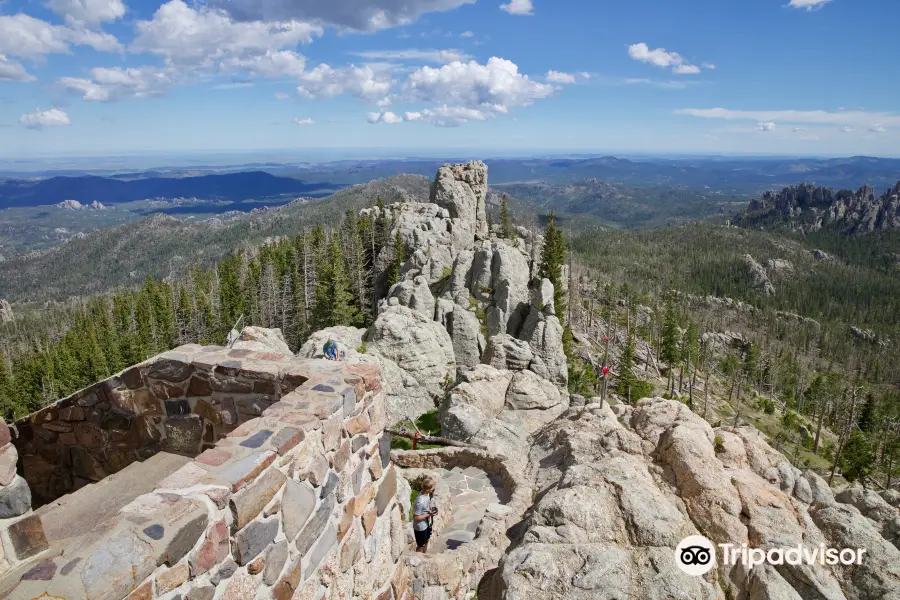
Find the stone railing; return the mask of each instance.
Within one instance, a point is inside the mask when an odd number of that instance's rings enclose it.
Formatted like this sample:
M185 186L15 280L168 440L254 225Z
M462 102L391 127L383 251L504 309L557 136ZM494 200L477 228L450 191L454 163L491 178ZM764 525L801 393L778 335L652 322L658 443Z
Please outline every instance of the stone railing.
M75 468L76 456L90 455L104 472L116 471L115 450L127 449L129 462L159 448L197 454L195 459L155 484L152 492L138 496L111 518L93 525L90 534L56 543L43 537L39 511L0 522L2 542L11 565L0 571L0 598L88 598L92 600L149 600L154 598L194 600L272 598L355 598L389 600L410 596L408 568L399 558L405 547L403 514L396 497L398 475L390 460L390 439L384 432L385 410L380 370L375 366L348 364L239 350L185 346L139 365L15 424L21 436L12 440L22 457L37 456L55 469Z
M510 542L506 535L508 530L521 520L524 513L532 501L532 487L525 476L510 468L505 458L489 452L474 449L450 447L423 451L392 451L391 456L393 464L404 469L425 470L476 467L490 474L499 476L508 495L503 505L488 510L477 531L475 539L454 549L436 555L407 554L404 560L409 570L414 599L421 600L465 599L478 590L479 583L489 570L495 568Z

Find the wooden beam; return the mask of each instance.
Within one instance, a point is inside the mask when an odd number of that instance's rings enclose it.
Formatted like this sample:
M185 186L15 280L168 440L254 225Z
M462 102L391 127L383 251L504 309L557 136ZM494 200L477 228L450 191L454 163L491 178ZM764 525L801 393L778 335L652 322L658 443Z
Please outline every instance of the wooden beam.
M417 436L405 429L388 429L387 433L412 440L417 438L420 443L440 445L456 447L469 448L488 451L486 447L478 445L461 442L447 438L422 435Z

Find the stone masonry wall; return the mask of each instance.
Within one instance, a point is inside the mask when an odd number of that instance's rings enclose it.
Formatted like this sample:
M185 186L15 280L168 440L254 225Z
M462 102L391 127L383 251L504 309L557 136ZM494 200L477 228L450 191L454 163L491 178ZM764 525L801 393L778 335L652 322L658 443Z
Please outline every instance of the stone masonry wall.
M83 598L89 600L235 600L273 598L278 599L360 598L364 600L400 600L410 598L408 569L399 558L405 549L404 518L397 499L397 471L390 461L390 437L382 432L386 425L381 373L377 366L279 357L270 359L252 351L239 359L226 350L187 345L141 365L130 375L122 374L102 388L107 397L88 407L77 401L98 392L86 392L67 407L91 408L107 401L111 406L102 410L148 418L160 434L160 445L174 430L166 426L173 419L203 419L203 432L211 420L215 434L230 429L216 445L191 437L206 449L185 466L158 483L153 492L140 496L81 540L68 540L64 548L37 547L30 557L0 577L0 598ZM224 406L209 381L223 379L242 383L263 381L268 387L258 394L272 403L259 409L259 416L244 414L235 405L197 416L197 406ZM174 384L180 396L162 399L153 391L154 382ZM207 393L193 396L188 391L197 379L208 383ZM174 400L192 411L175 415L163 410ZM237 422L223 422L214 413L234 415ZM9 548L10 531L1 532L5 547ZM121 398L143 397L129 405ZM134 390L150 390L151 400ZM296 388L277 399L283 389ZM152 415L138 405L151 407ZM61 416L43 422L60 422Z
M17 435L13 441L21 457L23 476L30 486L35 508L76 489L119 471L135 461L143 460L162 450L194 457L245 421L261 415L264 410L305 381L303 374L291 371L289 357L281 354L189 345L153 358L19 420L14 424Z

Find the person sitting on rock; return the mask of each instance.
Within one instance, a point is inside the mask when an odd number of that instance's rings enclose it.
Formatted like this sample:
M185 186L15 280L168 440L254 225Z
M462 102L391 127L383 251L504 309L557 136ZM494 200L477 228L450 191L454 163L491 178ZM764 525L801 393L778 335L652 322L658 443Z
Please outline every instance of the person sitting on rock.
M427 474L422 476L421 480L421 491L415 502L413 519L414 523L413 527L417 547L415 552L426 553L432 533L432 520L439 510L432 506L432 498L437 481L433 475Z
M338 347L336 343L333 339L328 339L323 348L324 357L328 360L338 360Z

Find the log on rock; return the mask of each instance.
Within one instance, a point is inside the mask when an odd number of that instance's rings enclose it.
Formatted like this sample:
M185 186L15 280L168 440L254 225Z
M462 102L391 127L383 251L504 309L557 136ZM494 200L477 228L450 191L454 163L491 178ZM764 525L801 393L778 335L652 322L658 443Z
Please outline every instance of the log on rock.
M479 445L466 443L442 437L436 437L424 435L415 436L417 435L405 429L386 429L387 433L412 440L417 439L419 443L450 446L455 447L469 448L487 451L487 448Z

